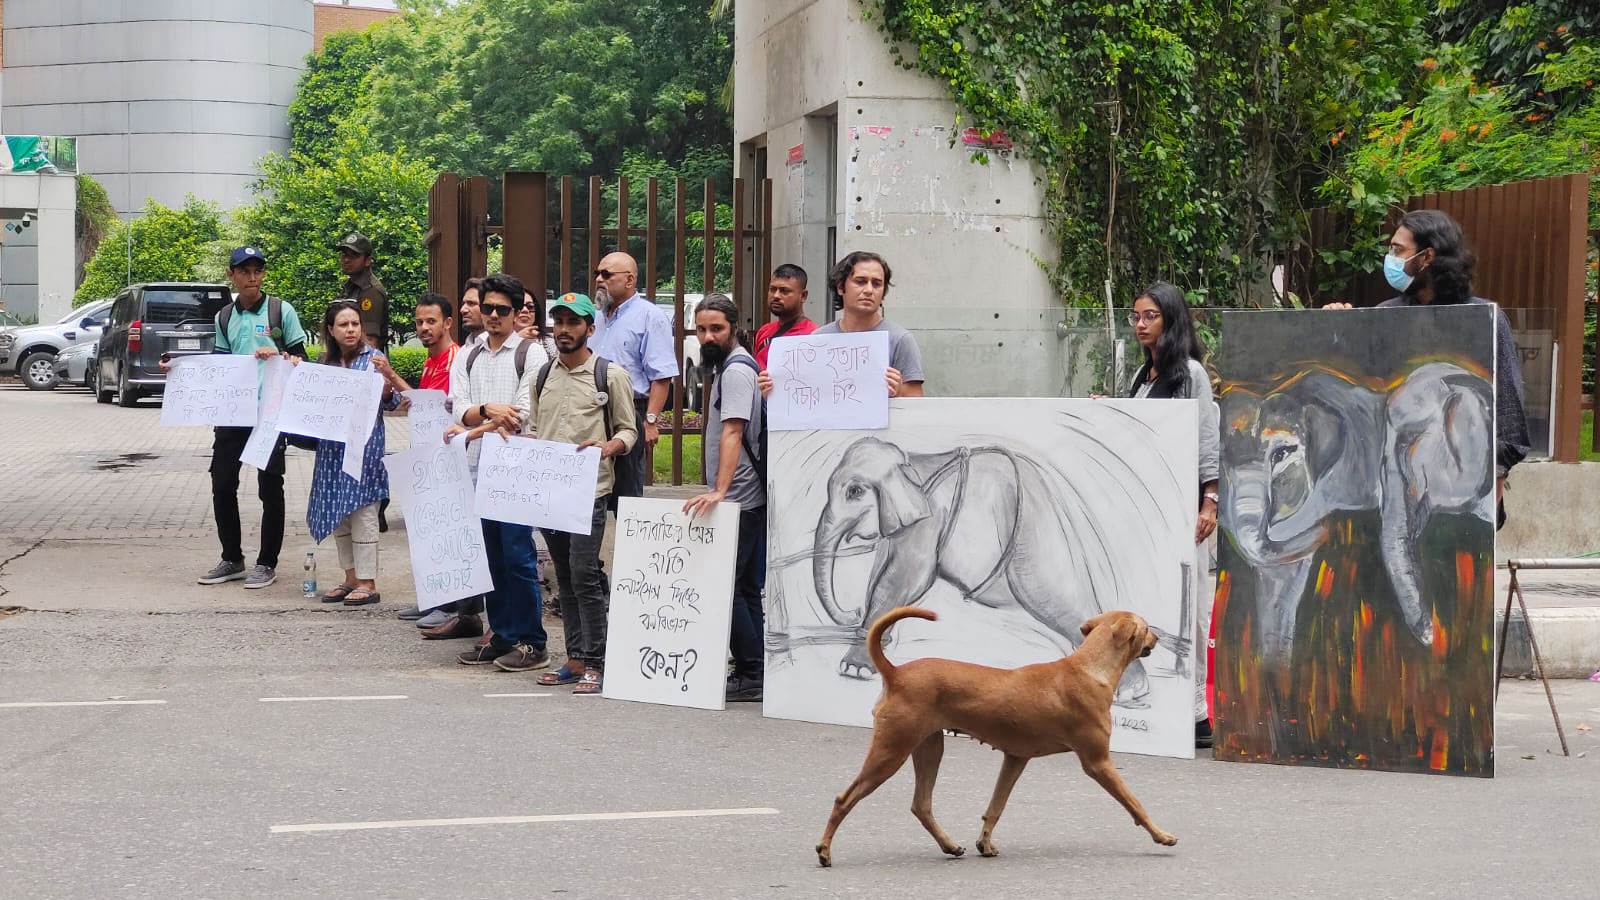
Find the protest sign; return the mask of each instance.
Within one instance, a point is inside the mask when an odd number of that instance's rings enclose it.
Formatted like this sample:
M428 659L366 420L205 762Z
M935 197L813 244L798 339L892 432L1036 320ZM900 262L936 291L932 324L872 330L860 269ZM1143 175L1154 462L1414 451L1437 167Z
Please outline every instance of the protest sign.
M358 482L362 477L365 447L374 429L383 427L380 417L383 381L381 376L376 373L370 373L378 381L378 388L374 391L361 391L357 393L356 402L350 414L348 435L345 442L340 470Z
M326 440L344 442L350 440L354 429L363 437L370 433L383 387L383 378L375 372L311 363L296 364L289 379L278 421L280 431Z
M464 438L447 444L439 443L412 448L385 458L393 498L402 506L419 609L423 610L494 590L483 543L481 522L474 509L472 481L466 458Z
M292 366L284 356L273 356L263 364L261 379L261 390L257 422L241 454L241 461L259 470L265 470L281 435L278 425L278 420Z
M682 500L622 498L617 513L611 601L608 623L604 697L717 710L724 709L726 682L725 661L728 648L739 525L739 504L723 501L709 515L691 519L682 512Z
M407 412L411 447L432 446L440 443L445 429L454 422L446 407L447 394L443 391L414 389L403 392L410 404Z
M252 427L257 424L258 362L253 356L212 354L175 358L168 372L162 399L160 425L165 426L217 426Z
M769 430L852 430L888 428L888 391L885 374L890 358L887 332L862 332L844 334L811 335L778 338L770 344L768 371L774 385L767 404Z
M600 454L598 446L579 451L576 445L521 437L506 438L492 433L484 436L479 458L476 503L481 518L586 535L591 532Z

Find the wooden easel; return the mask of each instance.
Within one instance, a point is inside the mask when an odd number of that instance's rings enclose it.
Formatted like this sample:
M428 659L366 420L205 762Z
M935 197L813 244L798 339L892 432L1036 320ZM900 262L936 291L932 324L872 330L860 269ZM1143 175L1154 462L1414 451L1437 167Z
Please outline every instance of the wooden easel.
M1510 577L1504 615L1500 631L1496 665L1496 699L1498 698L1499 686L1504 677L1503 665L1511 616L1513 596L1521 608L1536 671L1543 685L1564 756L1571 755L1564 735L1564 731L1544 667L1528 611L1518 579L1518 569L1555 569L1570 568L1577 569L1600 568L1600 560L1586 559L1530 559L1507 561Z

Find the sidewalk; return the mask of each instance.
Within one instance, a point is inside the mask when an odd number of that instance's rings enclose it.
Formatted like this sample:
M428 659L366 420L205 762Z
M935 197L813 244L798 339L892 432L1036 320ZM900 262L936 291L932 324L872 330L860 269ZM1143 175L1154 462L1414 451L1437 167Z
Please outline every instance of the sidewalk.
M1530 623L1544 663L1546 676L1554 678L1586 678L1600 668L1600 570L1519 570L1517 579L1529 611L1526 622L1520 607L1513 597L1510 629L1507 633L1504 667L1507 675L1533 675L1534 663L1528 633ZM1511 572L1504 568L1496 570L1496 640L1504 617Z

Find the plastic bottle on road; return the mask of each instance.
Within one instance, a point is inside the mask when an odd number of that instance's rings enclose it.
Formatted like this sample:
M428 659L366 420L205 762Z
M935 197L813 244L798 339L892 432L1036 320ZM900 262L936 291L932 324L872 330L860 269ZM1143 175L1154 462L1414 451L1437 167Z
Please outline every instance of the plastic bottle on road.
M302 583L304 598L315 598L317 594L316 563L314 552L307 552L305 556L303 581Z

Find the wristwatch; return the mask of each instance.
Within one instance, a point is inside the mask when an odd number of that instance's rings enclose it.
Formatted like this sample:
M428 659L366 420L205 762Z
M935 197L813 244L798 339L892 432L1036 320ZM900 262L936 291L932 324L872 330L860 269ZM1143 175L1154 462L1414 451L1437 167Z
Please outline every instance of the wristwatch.
M478 408L481 421L487 422L489 418L486 411L486 405L481 404Z
M646 423L652 425L658 424L659 418L656 413L647 413L645 417Z
M1219 502L1219 494L1214 491L1208 491L1203 494L1203 499L1210 500L1214 502Z

